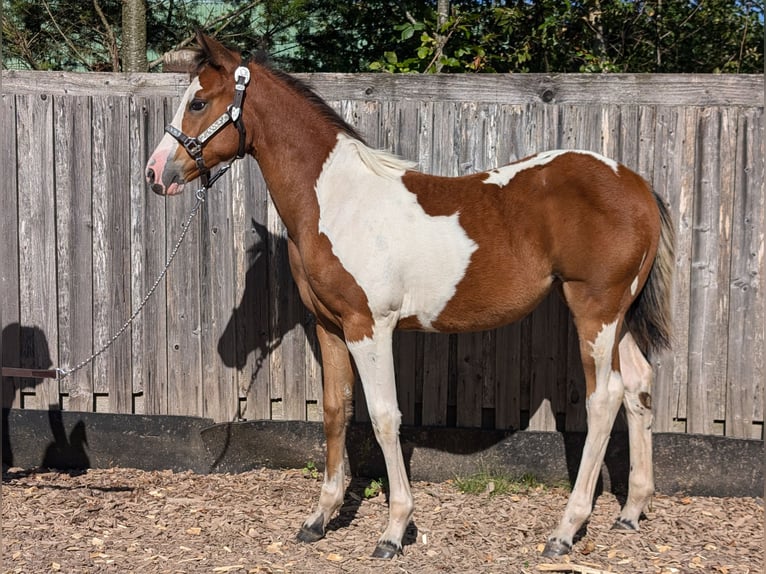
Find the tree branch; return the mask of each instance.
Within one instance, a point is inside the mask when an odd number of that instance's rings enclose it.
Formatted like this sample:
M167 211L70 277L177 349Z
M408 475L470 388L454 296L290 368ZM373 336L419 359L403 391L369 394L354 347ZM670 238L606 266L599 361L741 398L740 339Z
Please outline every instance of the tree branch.
M112 62L112 71L118 72L120 68L119 54L119 50L113 30L100 6L98 0L93 0L94 7L106 30L108 48Z
M206 24L207 27L212 27L222 22L227 22L233 19L252 8L261 2L261 0L255 0L240 8L230 13L222 15ZM173 51L178 50L187 46L195 39L196 34L191 34L175 45L168 51ZM149 69L154 68L163 63L163 55L148 63ZM216 29L216 33L220 32L226 25Z
M462 17L458 16L446 36L437 35L436 49L433 57L423 73L427 73L435 64L435 72L440 72L443 66L439 61L443 54L444 49L457 27Z
M58 24L51 10L47 0L43 0L43 4L56 30L63 39L65 43L76 57L80 60L81 63L87 66L88 62L87 60L79 51L67 36L61 29Z

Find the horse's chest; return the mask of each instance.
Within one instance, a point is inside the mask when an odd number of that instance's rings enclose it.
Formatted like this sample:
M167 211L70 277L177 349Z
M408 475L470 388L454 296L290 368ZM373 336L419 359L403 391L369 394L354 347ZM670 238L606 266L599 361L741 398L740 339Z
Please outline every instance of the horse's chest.
M397 312L401 318L415 316L427 330L453 296L469 265L471 256L478 247L461 226L457 213L449 216L430 216L421 208L416 196L405 187L400 178L383 178L365 169L349 170L348 161L328 161L316 187L320 213L318 231L329 239L333 254L366 295L373 318Z

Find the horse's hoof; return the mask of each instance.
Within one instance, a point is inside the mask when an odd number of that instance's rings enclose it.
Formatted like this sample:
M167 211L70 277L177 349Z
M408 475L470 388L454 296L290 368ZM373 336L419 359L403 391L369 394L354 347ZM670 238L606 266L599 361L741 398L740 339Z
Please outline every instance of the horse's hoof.
M307 543L312 543L324 538L324 527L321 518L310 525L303 524L297 535L297 540Z
M572 547L571 543L556 538L550 538L547 542L541 556L552 558L563 556L570 553Z
M612 524L612 530L620 530L628 532L634 532L638 531L637 525L631 520L623 518L619 518Z
M382 559L389 560L401 552L401 546L392 542L388 541L380 541L376 547L372 555L373 558L378 558Z

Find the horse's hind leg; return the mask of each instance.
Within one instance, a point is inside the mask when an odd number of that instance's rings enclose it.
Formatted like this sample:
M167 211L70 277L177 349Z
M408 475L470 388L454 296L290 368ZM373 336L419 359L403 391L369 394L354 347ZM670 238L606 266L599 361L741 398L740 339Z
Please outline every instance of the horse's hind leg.
M346 427L351 413L351 403L354 380L354 374L350 355L343 339L317 323L317 336L321 350L323 371L323 406L324 428L327 443L324 479L317 508L305 521L298 534L298 538L305 542L313 542L320 539L324 536L326 526L334 513L342 505L345 489L345 473L344 462Z
M616 339L621 325L621 316L605 320L578 317L577 309L567 297L573 311L580 341L580 348L586 381L587 400L586 404L588 429L577 478L561 521L548 539L542 555L550 557L566 554L571 550L574 536L591 514L593 497L613 424L623 396L623 384L618 363Z
M626 333L620 342L619 349L621 369L623 376L625 391L623 402L627 416L630 450L630 469L628 499L613 527L628 530L638 530L640 515L649 502L654 491L652 452L652 431L653 413L651 409L651 387L653 376L652 368L630 334Z

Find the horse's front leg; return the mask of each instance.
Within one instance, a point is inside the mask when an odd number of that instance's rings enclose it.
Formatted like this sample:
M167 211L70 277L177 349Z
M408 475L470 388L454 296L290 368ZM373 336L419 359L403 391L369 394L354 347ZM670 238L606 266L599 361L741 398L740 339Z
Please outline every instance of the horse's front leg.
M360 376L376 438L383 452L387 470L389 490L389 522L373 553L373 557L390 559L401 551L403 537L414 510L414 503L405 469L399 437L399 431L401 416L397 402L392 345L392 328L376 324L372 338L366 337L359 341L349 343L348 346L353 356Z
M305 521L298 534L300 541L315 542L324 536L327 523L343 502L345 489L345 473L344 462L346 427L352 412L352 396L354 381L354 374L348 349L343 339L317 323L317 336L321 350L323 373L323 406L324 428L326 439L326 455L324 479L317 508Z

